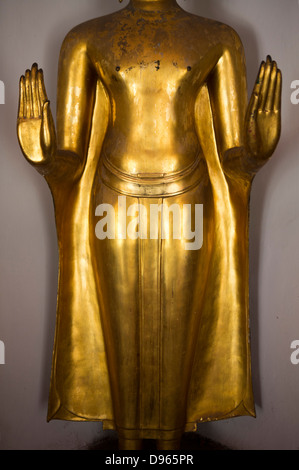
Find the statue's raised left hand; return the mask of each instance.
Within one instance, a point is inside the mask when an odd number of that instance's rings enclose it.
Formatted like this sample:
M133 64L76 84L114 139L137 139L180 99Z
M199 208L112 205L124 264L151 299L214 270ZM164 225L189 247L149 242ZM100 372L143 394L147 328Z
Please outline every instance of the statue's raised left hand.
M271 156L275 150L279 140L281 131L281 106L282 78L281 71L277 68L277 64L268 56L266 62L262 62L256 83L248 106L245 125L245 142L247 155L262 166Z
M30 163L38 167L42 165L43 168L48 166L52 163L56 153L56 133L52 115L44 84L43 74L42 70L38 69L37 64L33 64L32 69L26 71L25 75L20 78L20 91L17 127L18 138L23 154Z

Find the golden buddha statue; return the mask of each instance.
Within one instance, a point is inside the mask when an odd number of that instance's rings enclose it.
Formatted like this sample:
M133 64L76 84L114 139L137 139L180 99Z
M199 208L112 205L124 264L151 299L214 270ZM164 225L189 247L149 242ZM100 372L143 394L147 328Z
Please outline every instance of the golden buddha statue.
M244 415L255 416L251 379L248 297L248 209L251 186L254 176L273 154L279 140L281 121L281 72L269 56L262 64L248 105L244 51L238 35L228 26L187 13L173 0L131 0L128 6L115 13L78 25L66 36L60 53L56 131L44 84L43 74L36 64L21 77L18 123L18 138L25 157L45 178L53 194L60 256L57 316L48 418L78 421L102 421L104 429L117 429L120 449L141 449L143 439L156 439L158 449L178 449L183 432L196 430L198 423ZM193 215L202 206L202 242L194 247L186 247L186 238L178 236L187 223L185 207L190 207ZM163 236L163 224L170 226L175 207L182 225L175 236ZM146 215L158 206L158 221L149 234L149 227L141 223L140 206ZM113 231L109 231L104 217L110 207L114 212ZM130 237L123 229L134 216L135 226ZM168 222L161 213L169 215Z

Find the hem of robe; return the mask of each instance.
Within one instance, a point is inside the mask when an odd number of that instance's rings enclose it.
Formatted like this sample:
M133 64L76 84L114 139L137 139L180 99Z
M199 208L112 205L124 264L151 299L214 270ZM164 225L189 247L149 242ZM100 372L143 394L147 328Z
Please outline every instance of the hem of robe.
M234 418L247 416L252 418L256 418L256 414L254 406L250 405L243 400L236 407L227 413L215 415L212 413L196 418L196 421L188 422L185 424L184 429L126 429L117 427L113 419L107 419L107 417L101 416L83 416L67 409L64 405L60 405L55 412L48 416L47 421L60 420L78 422L101 422L103 426L103 430L117 430L119 437L127 439L159 439L170 440L180 438L183 433L196 432L198 429L198 425L208 422L214 422Z

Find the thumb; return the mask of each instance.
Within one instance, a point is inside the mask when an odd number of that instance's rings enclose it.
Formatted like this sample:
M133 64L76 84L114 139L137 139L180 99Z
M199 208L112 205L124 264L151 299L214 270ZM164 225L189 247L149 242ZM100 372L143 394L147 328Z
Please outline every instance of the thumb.
M256 115L258 110L260 99L260 98L259 94L255 93L253 93L248 107L247 116L248 120L251 120L256 118Z
M43 105L42 112L41 138L41 143L43 148L46 153L52 153L55 147L56 143L55 129L52 114L50 108L50 101L45 101Z

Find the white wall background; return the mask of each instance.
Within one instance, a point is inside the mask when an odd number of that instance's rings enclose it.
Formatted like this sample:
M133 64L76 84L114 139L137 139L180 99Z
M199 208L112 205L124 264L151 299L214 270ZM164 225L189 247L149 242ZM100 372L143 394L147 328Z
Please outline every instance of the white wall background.
M18 99L18 82L20 75L36 61L44 69L48 94L55 109L57 66L60 46L65 35L74 25L91 18L109 13L120 8L118 0L0 0L0 79L5 85L5 103L0 106L0 339L5 345L5 365L0 365L0 449L77 449L100 439L103 435L100 424L90 423L46 422L47 404L56 308L57 268L58 260L53 208L50 193L44 181L21 156L16 137L16 118ZM291 103L291 82L299 79L299 8L297 0L180 0L179 4L194 13L216 19L234 27L242 38L247 58L249 89L250 93L261 60L269 53L277 60L284 76L283 104L283 132L279 147L271 161L256 177L251 197L250 270L253 379L257 408L257 419L243 418L201 425L200 433L237 449L299 449L299 365L295 366L290 361L292 341L299 339L299 249L298 245L299 223L299 106Z

